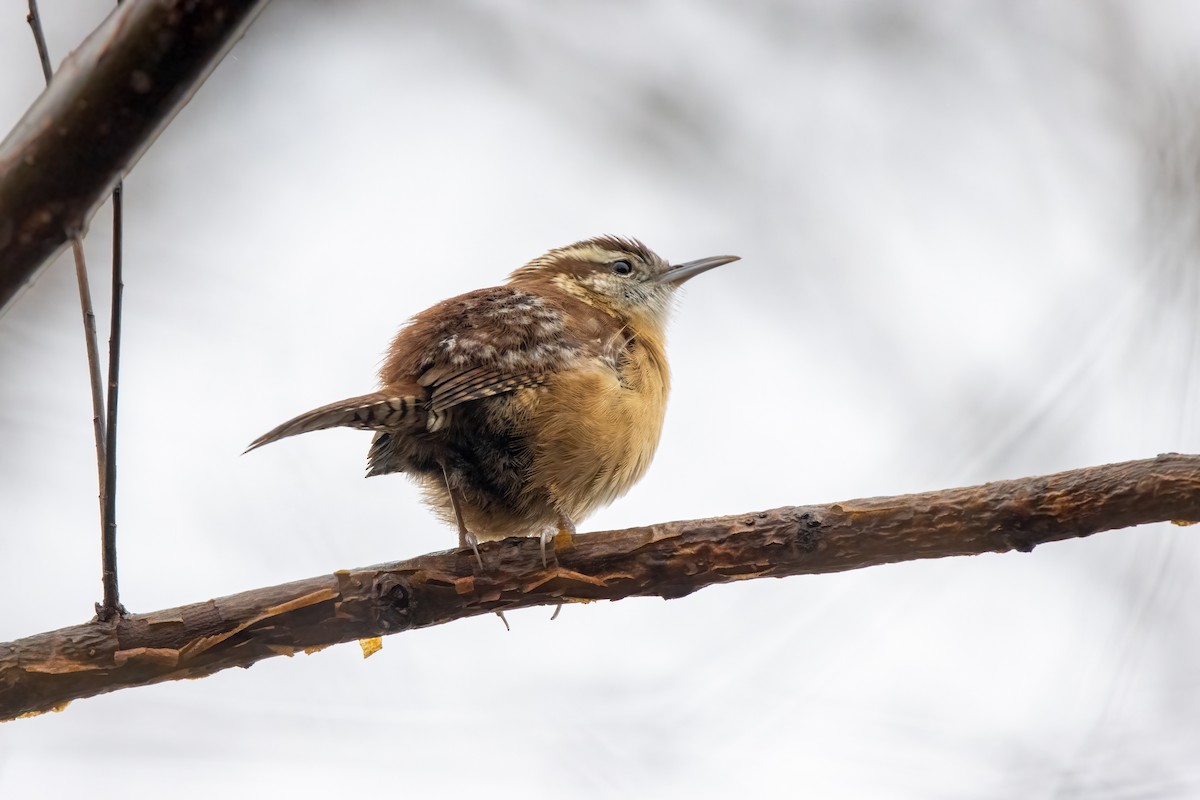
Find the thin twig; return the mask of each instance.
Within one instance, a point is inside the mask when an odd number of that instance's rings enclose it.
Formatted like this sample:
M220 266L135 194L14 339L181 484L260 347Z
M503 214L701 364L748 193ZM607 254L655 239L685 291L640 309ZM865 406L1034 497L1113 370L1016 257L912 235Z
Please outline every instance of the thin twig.
M118 389L121 335L123 286L123 180L117 182L112 194L113 240L109 354L108 369L107 422L102 517L102 571L103 603L97 607L97 620L106 621L126 616L126 611L119 601L116 542L116 452Z
M98 619L109 620L125 613L119 602L116 563L115 482L116 408L119 362L122 288L121 247L121 183L113 191L113 276L112 309L109 349L108 408L106 421L95 318L81 236L76 234L71 237L84 326L93 411L93 426L97 457L102 543L102 568L103 602L96 607ZM52 79L52 69L36 0L30 0L27 21L32 29L47 86Z
M82 243L80 235L73 235L71 239L84 326L92 396L94 432L97 456L102 518L104 511L105 461L105 449L106 435L95 319ZM52 75L48 51L35 0L29 0L29 13L26 18L33 32L46 83L50 83Z
M27 23L31 26L46 84L50 83L53 72L49 57L48 50L38 11L36 0L28 0L29 13L26 18Z
M118 382L120 359L123 285L122 245L123 241L123 183L118 183L113 192L113 227L112 288L108 366L107 423L102 499L102 567L103 603L97 610L98 617L103 621L126 613L119 601L116 546L116 465Z
M85 334L93 410L93 421L100 488L100 498L104 497L105 461L105 447L106 437L104 404L95 317L81 238L77 234L71 240L75 263ZM100 510L103 515L103 502Z

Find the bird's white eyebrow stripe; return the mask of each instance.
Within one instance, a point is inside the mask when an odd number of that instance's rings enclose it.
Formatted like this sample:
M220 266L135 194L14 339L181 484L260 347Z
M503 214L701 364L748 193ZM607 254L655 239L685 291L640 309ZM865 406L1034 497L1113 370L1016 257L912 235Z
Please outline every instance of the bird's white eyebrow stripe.
M590 244L570 247L559 252L559 257L598 262L616 260L622 258L628 258L628 254L620 251L609 250Z

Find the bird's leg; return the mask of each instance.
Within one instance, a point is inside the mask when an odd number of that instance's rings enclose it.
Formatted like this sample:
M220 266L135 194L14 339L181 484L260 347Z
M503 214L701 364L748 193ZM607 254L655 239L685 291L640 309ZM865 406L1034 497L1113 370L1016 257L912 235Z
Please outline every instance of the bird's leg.
M548 568L547 549L548 542L552 542L557 530L551 526L546 526L542 528L539 538L541 558L544 569Z
M540 540L543 568L548 568L546 550L547 542L553 542L557 535L564 534L573 537L577 531L574 523L566 513L560 511L558 515L557 528L548 527L542 530ZM558 602L550 619L555 621L563 606L563 602Z
M456 491L451 484L447 470L443 464L442 469L452 509L454 513L458 529L460 549L465 549L469 546L474 554L481 570L485 568L478 548L478 537L466 528L461 508L461 500L457 495Z
M557 535L565 533L570 536L574 536L576 532L575 525L568 515L563 512L559 512L556 526L545 526L540 533L540 548L543 567L548 569L547 545L553 542Z

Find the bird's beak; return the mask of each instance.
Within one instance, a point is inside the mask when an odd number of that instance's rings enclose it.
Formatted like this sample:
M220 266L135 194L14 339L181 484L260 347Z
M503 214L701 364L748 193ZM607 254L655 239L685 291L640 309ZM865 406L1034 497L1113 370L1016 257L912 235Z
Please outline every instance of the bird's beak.
M714 256L671 266L670 268L660 275L657 282L678 285L699 274L714 268L740 260L739 256Z

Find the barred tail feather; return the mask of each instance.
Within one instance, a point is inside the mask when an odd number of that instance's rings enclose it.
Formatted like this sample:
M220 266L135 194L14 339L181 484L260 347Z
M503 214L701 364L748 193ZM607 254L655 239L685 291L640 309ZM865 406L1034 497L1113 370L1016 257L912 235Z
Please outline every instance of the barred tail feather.
M313 431L336 427L348 427L380 431L397 430L407 422L414 422L418 414L417 398L410 396L395 396L378 392L342 400L304 413L282 424L253 441L244 452L249 452L262 446L284 438Z

